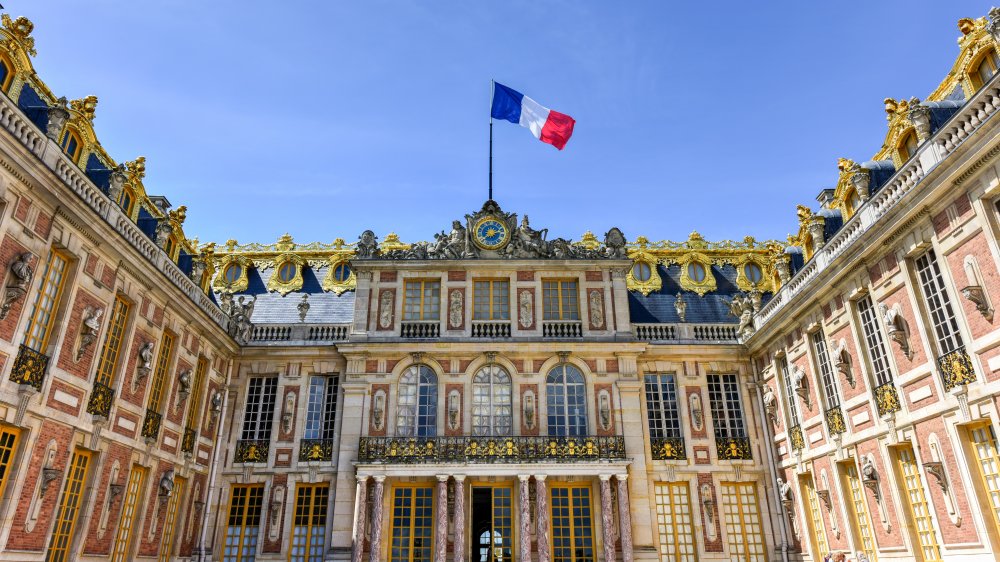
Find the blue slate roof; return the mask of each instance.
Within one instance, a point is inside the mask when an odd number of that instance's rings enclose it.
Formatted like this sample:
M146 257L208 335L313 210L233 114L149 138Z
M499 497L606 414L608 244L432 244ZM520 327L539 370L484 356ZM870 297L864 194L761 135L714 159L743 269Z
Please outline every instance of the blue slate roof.
M681 293L686 304L685 323L738 323L738 319L729 313L729 302L733 296L741 292L736 285L737 271L733 265L712 266L711 270L716 279L717 289L702 296L690 291L683 291L680 286L681 269L679 265L673 264L669 266L657 265L657 271L662 280L662 288L645 296L632 290L628 295L631 323L681 323L675 308L676 294ZM766 294L762 302L766 303L771 294Z
M277 272L273 267L263 271L253 267L248 270L248 286L246 291L234 295L237 299L239 295L251 295L257 297L251 321L256 324L288 324L300 322L298 306L302 301L303 295L308 295L309 310L306 319L306 323L349 323L353 321L355 294L352 290L339 295L333 292L324 292L319 280L326 276L328 268L325 266L315 269L307 265L302 267L303 285L302 290L290 292L283 296L279 293L267 291L267 281Z

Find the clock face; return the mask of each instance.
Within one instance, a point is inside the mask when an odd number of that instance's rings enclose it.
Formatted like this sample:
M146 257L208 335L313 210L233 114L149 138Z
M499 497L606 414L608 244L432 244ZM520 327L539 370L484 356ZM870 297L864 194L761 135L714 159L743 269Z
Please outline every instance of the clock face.
M505 245L509 239L510 235L510 231L505 223L493 217L484 217L477 222L474 229L474 241L481 248L489 250L495 250Z

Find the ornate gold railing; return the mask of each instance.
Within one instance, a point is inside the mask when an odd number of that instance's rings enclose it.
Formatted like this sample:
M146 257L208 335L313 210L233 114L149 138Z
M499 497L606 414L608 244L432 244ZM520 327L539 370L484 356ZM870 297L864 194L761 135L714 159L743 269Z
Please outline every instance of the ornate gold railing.
M971 359L964 347L955 350L938 358L938 367L942 377L945 390L948 391L958 386L963 386L975 381L976 376Z
M183 434L181 452L190 454L194 451L196 439L196 433L194 429L189 427L186 427Z
M359 463L411 464L446 462L479 463L575 462L579 461L625 459L624 437L614 436L535 437L531 436L489 437L462 436L458 437L361 437L359 445Z
M145 415L141 431L142 437L148 440L155 441L158 437L162 421L162 415L154 411L147 409Z
M23 385L30 386L39 391L41 391L47 369L49 357L22 344L19 346L18 354L13 365L10 377L11 381Z
M99 382L95 382L89 399L86 408L87 412L96 416L100 416L105 418L109 418L112 405L114 401L114 391L111 387Z
M238 440L236 446L234 460L235 463L266 463L268 459L270 440Z
M846 432L846 422L842 411L839 406L835 406L826 410L825 415L828 431L832 434L841 434Z
M332 461L335 440L331 439L302 439L300 442L299 461L303 462Z
M753 457L750 445L750 441L748 437L716 437L716 447L719 460L752 460Z
M897 390L892 381L874 388L873 394L876 402L877 410L880 416L899 411L901 408L901 404Z
M788 433L789 442L792 448L797 451L804 449L805 445L803 433L802 429L800 425L795 425L790 427Z
M652 437L650 440L651 451L653 460L682 460L686 459L685 441L683 437Z

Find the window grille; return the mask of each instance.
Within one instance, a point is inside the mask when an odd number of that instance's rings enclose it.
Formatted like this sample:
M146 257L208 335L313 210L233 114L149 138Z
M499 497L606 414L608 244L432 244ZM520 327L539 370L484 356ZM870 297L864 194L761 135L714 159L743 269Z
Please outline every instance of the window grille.
M957 321L934 250L929 250L915 261L921 288L935 334L940 353L945 355L963 347L964 345Z
M512 431L512 390L511 377L500 365L490 364L479 370L473 378L473 391L472 420L473 434L477 436L495 436L510 435Z
M735 374L708 374L708 380L709 398L713 420L713 424L716 438L741 437L746 437L742 408L737 377Z
M583 436L587 434L587 421L585 391L586 387L583 374L573 365L563 363L553 368L549 373L546 380L547 410L547 417L548 435L553 436Z
M334 439L339 382L339 378L335 376L313 376L310 380L307 416L304 439Z
M648 424L651 438L682 437L680 425L675 375L671 374L645 375L645 387Z
M892 382L892 373L889 365L889 361L882 333L878 323L878 319L870 296L866 296L858 301L857 306L860 317L868 355L871 362L876 381L876 387Z
M277 377L257 377L250 380L248 386L241 440L270 440L273 421L277 387Z

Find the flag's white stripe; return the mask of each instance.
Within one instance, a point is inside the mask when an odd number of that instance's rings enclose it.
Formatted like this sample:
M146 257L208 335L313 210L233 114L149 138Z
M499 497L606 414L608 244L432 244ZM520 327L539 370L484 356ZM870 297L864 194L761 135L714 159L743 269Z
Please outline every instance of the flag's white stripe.
M549 116L550 110L542 106L527 96L522 96L521 111L519 123L522 126L528 128L536 138L540 138L542 130Z

